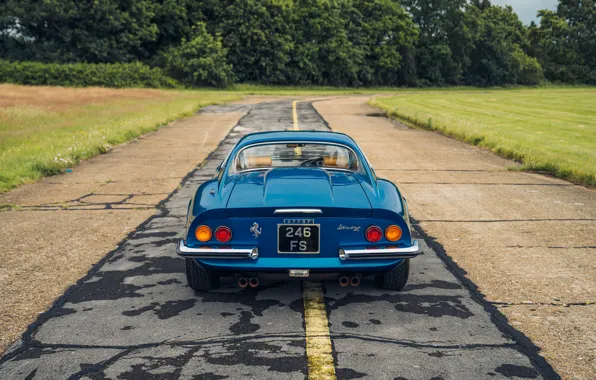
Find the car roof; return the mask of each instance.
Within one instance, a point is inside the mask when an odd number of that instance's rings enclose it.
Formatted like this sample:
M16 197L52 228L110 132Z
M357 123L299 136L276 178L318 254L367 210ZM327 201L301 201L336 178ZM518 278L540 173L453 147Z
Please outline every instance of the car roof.
M343 144L353 148L358 148L358 147L354 140L346 134L334 132L322 131L273 131L271 132L263 132L253 133L245 136L238 142L238 147L243 147L249 145L260 143L294 140L318 142L326 142L330 143Z

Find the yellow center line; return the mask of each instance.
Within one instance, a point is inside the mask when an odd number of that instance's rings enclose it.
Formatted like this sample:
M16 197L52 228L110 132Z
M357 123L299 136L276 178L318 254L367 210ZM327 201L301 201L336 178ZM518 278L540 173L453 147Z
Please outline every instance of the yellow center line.
M324 298L324 292L320 282L311 282L305 281L303 288L304 316L306 335L306 352L308 363L308 380L335 380L336 378L329 328ZM295 100L292 104L293 122L293 131L299 131L298 115L296 106L298 102ZM301 156L302 152L300 147L295 147L295 155Z
M293 126L292 130L293 129L295 131L299 131L300 130L299 125L297 109L297 105L298 101L293 101L292 106ZM294 150L296 156L300 156L302 155L302 151L300 147L295 147Z
M292 104L293 125L293 130L297 131L299 130L299 126L297 109L297 105L298 101L294 101Z
M311 282L305 281L303 289L304 311L304 315L306 334L306 351L308 363L308 380L335 380L336 378L329 327L325 305L323 288L320 282Z

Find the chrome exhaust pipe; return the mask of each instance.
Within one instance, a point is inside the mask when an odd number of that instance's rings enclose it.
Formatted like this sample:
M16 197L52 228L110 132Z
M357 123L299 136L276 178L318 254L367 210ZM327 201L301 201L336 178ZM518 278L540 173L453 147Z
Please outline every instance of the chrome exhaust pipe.
M343 276L339 278L339 285L343 287L347 287L350 283L350 279L348 277L344 276Z
M350 285L354 287L358 287L360 284L360 278L358 277L351 277L350 280Z
M240 277L238 280L237 285L238 283L238 287L242 288L246 288L249 284L249 283L248 279L244 277Z
M251 288L255 288L258 287L260 282L258 278L252 277L254 278L250 278L249 283L249 284Z

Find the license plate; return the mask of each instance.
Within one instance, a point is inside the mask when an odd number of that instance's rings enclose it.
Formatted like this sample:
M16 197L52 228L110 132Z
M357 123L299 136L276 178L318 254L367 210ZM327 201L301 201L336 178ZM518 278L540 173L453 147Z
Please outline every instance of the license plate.
M302 225L292 224L293 225L280 224L278 227L278 253L287 254L319 254L320 236L320 226L317 224Z

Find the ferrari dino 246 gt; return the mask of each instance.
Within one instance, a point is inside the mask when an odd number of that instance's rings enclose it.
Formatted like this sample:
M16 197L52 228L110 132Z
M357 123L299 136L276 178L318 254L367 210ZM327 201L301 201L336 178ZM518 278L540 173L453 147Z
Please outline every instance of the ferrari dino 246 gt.
M177 253L186 259L187 284L195 290L208 290L218 287L220 276L236 276L239 287L259 286L259 278L268 275L308 278L337 278L342 286L359 286L361 277L374 276L375 284L386 289L399 290L406 285L409 273L409 259L419 254L418 242L412 238L406 201L394 184L377 176L358 145L347 135L329 132L299 131L252 133L241 139L218 168L215 177L200 186L189 204L185 238L178 242Z

